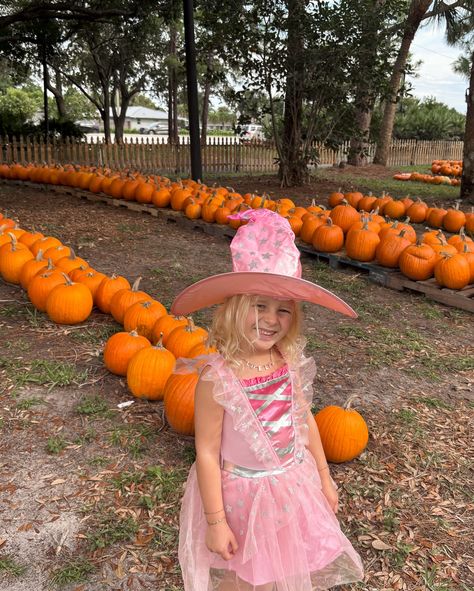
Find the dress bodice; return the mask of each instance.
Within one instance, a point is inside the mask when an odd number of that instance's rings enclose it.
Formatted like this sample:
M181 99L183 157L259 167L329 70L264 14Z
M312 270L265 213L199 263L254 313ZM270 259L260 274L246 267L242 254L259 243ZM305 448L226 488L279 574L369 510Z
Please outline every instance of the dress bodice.
M281 461L282 466L293 461L295 433L292 414L292 389L290 375L286 364L270 374L248 379L240 379L241 383L253 410Z

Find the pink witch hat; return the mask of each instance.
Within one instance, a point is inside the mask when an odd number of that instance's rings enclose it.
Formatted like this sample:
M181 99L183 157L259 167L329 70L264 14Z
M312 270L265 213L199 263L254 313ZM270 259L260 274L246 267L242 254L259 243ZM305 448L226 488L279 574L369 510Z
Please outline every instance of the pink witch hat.
M352 317L357 317L356 312L338 296L314 283L301 279L300 253L294 242L295 236L288 221L278 214L266 209L243 211L231 218L248 220L247 224L239 227L230 245L233 265L232 272L215 275L202 280L184 289L175 299L171 307L171 313L177 315L187 315L199 309L221 303L228 297L239 294L261 295L283 300L308 301Z

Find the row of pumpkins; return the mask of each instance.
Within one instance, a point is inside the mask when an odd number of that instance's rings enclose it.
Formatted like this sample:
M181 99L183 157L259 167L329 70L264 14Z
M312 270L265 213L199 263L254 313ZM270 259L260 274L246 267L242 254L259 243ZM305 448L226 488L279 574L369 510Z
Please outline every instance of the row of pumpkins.
M453 186L459 186L461 183L460 178L462 175L462 161L452 160L433 160L431 167L431 172L434 174L427 174L415 172L411 173L396 173L393 178L397 180L408 181L423 182L431 184L445 184Z
M393 177L395 180L404 181L421 182L429 184L439 185L460 186L461 180L457 178L453 178L445 175L436 174L434 175L426 173L414 172L410 173L396 173Z
M140 277L131 285L125 277L113 275L109 277L91 268L85 259L76 256L72 248L64 245L57 238L13 227L10 220L0 213L0 221L7 221L8 230L0 234L0 274L5 281L23 287L32 303L39 311L46 312L51 320L59 324L77 324L87 319L94 305L104 313L109 313L126 329L113 335L106 342L103 353L104 364L111 373L126 377L128 386L134 396L151 400L163 400L166 419L179 434L194 435L194 396L198 373L174 373L176 361L179 357L191 358L216 352L206 345L208 334L204 328L194 326L192 319L170 315L161 303L139 289ZM350 407L350 402L343 408L332 405L324 408L315 415L328 460L335 462L348 461L360 454L368 442L368 429L363 417Z
M266 197L249 194L241 195L230 188L221 187L211 188L191 180L172 182L164 177L143 177L138 174L82 169L78 171L73 166L64 168L11 165L1 165L0 176L18 179L74 186L94 192L103 192L115 198L153 204L159 207L169 206L192 219L201 217L204 221L230 225L235 229L245 221L232 219L231 214L245 209L263 207L276 211L287 218L296 236L320 252L338 252L345 248L346 255L355 260L368 262L376 260L380 265L399 269L412 280L426 280L434 275L439 284L454 289L461 289L474 281L473 240L464 233L464 226L470 232L474 232L474 212L466 213L457 208L448 209L430 207L420 200L414 201L407 197L398 201L387 195L377 197L353 191L347 193L335 192L329 196L330 211L314 203L306 208L297 206L292 200L285 198L275 201ZM416 223L426 221L435 228L443 227L450 232L460 231L460 235L452 236L449 240L440 232L427 232L418 242L415 231L408 221L399 221L405 214ZM393 219L386 220L382 213Z
M190 180L172 182L167 177L155 176L144 176L138 173L121 172L68 165L64 167L8 165L0 165L0 178L30 181L49 184L70 186L97 193L101 192L114 198L180 210L189 218L201 218L206 221L230 225L236 229L241 222L229 219L228 216L243 209L263 207L273 210L288 218L295 234L308 236L310 230L302 227L308 213L315 214L321 213L324 208L313 204L307 208L296 206L292 200L286 198L275 200L250 193L242 195L231 188L221 187L212 187ZM385 193L380 197L355 191L344 193L339 191L331 194L328 200L329 207L333 208L341 203L344 199L357 211L384 215L394 220L408 216L412 223L425 223L434 229L443 228L449 232L457 232L464 226L468 233L474 233L474 208L469 212L464 212L457 208L430 207L420 199L415 201L408 197L398 200Z
M69 325L81 323L89 317L94 306L105 313L110 313L125 330L110 337L104 348L104 363L111 373L127 377L127 385L134 396L154 400L164 400L166 416L171 426L180 433L193 434L194 388L198 378L197 374L173 374L177 357L192 357L213 352L205 344L208 334L205 329L195 326L191 318L177 317L168 314L164 305L139 289L140 277L131 285L125 277L105 274L91 268L86 260L76 255L71 247L62 244L58 238L10 227L0 235L0 275L5 281L22 287L37 310L46 313L52 322ZM0 212L0 223L6 219Z

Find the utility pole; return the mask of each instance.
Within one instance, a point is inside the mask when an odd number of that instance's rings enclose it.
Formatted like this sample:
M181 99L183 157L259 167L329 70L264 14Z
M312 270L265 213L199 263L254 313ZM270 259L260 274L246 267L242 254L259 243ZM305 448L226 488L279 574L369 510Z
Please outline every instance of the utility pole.
M187 92L189 123L190 141L191 173L192 179L196 181L202 180L202 168L200 138L199 121L198 95L197 88L196 55L194 33L193 0L183 0L185 40L186 62Z

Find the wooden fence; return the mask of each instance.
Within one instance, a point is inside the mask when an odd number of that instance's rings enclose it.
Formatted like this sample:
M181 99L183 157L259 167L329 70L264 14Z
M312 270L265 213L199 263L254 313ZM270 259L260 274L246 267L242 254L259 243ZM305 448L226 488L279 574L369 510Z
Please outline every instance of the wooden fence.
M105 143L100 139L80 140L68 139L64 141L54 140L46 144L42 139L36 139L19 137L10 141L0 138L1 151L0 161L5 162L62 164L71 163L90 166L101 166L113 169L124 169L139 170L146 174L169 174L188 175L190 170L189 138L181 138L177 144L169 144L166 138L147 138L131 139L122 143ZM277 170L277 154L274 144L270 142L241 144L230 138L216 138L202 148L203 172L223 173L238 172L250 173L273 172ZM459 141L438 141L394 140L391 146L388 165L392 166L415 165L429 165L435 159L462 160L463 143ZM346 160L349 144L345 143L336 151L317 144L320 165L336 165ZM375 150L375 145L370 145L368 157L372 161Z

